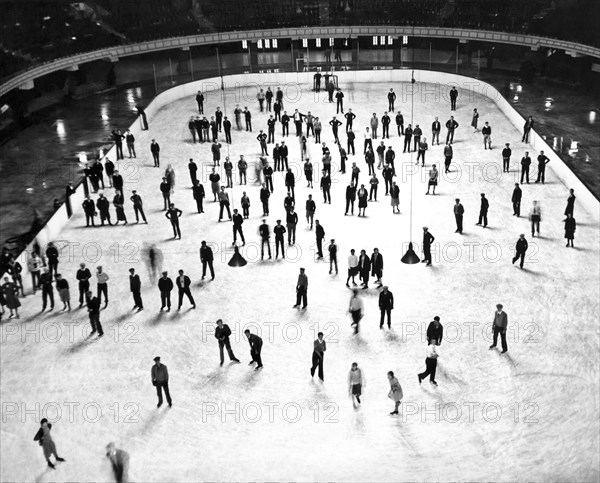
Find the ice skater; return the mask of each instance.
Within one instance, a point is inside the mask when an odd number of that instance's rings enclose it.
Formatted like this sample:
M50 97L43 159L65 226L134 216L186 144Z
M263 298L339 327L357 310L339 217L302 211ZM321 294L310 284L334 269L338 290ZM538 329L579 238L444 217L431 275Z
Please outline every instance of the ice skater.
M192 305L192 309L196 308L195 302L190 290L191 282L190 278L184 274L184 271L180 269L178 272L179 275L176 279L176 285L178 289L178 312L181 308L183 300L183 296L186 295L189 301Z
M303 302L302 309L306 309L307 305L307 297L308 279L305 273L305 269L300 267L300 272L298 278L296 288L296 303L293 308L299 307L301 302Z
M428 230L428 227L423 227L423 241L422 246L424 258L423 257L422 263L426 263L426 266L431 266L432 263L431 258L431 244L434 242L435 238Z
M98 337L102 337L104 334L100 319L100 300L98 297L94 297L91 291L87 291L86 304L91 327L92 331L89 336L90 338L94 333L98 332Z
M50 458L53 454L57 462L65 462L65 459L57 455L56 446L51 436L50 432L52 428L52 424L44 417L40 422L40 428L34 437L34 441L38 441L43 450L44 456L46 460L49 468L55 469L55 463L50 462Z
M395 406L393 411L388 414L392 415L399 415L398 409L403 398L403 392L400 384L398 380L394 375L394 371L389 371L387 374L388 380L390 384L390 390L387 396L394 401Z
M366 388L366 379L364 373L361 368L359 368L357 362L353 362L350 370L348 375L348 379L349 393L353 400L353 404L356 408L357 406L354 401L355 398L359 406L361 403L362 389Z
M576 221L573 217L572 213L567 213L567 217L564 221L565 238L567 241L566 247L574 247L573 242L574 238L574 234L576 230Z
M427 333L426 332L428 344L429 345L433 344L438 346L442 344L441 343L443 338L443 326L440 322L440 316L435 316L428 326Z
M250 365L256 364L255 371L263 368L261 353L263 343L262 338L255 334L251 334L249 329L246 329L244 332L248 340L250 347L250 351L252 359L249 364Z
M391 312L393 309L394 300L393 295L391 291L389 291L388 286L383 286L382 292L380 293L378 302L381 316L380 319L380 324L379 328L383 330L384 320L387 314L387 321L388 329L391 329Z
M526 239L524 234L520 234L519 238L516 243L516 250L515 255L512 260L513 265L520 258L520 268L523 269L524 261L527 249L528 249L528 243Z
M531 232L532 237L534 237L536 232L539 238L540 229L541 215L541 208L538 201L534 199L533 204L530 212Z
M418 374L419 385L428 375L430 378L430 383L435 386L438 385L435 379L437 364L437 359L439 355L436 348L437 344L432 343L427 346L426 358L425 361L426 368L425 372Z
M165 396L169 407L172 407L172 401L168 385L169 376L168 373L167 366L160 362L161 358L158 356L153 359L155 363L151 370L151 377L152 383L156 388L158 399L157 408L160 408L163 402L162 392L164 389Z
M506 329L507 329L508 319L506 312L503 311L503 304L497 304L496 307L497 311L494 313L493 326L493 343L489 348L490 350L496 348L498 336L499 333L501 337L502 350L501 352L502 354L507 352Z
M220 365L222 366L224 363L224 348L226 349L231 362L240 362L235 356L231 348L230 342L231 330L228 325L223 323L222 319L219 319L216 321L217 327L215 330L215 337L218 341L220 354Z
M351 316L352 320L351 327L355 328L354 329L354 334L358 334L360 321L363 317L364 305L359 293L358 289L354 288L353 292L349 302L349 306L348 310Z
M429 193L431 187L433 191L432 194L435 195L435 191L438 181L438 175L439 173L436 167L436 164L433 164L431 169L429 173L428 189L425 195L429 195Z
M113 473L116 483L129 483L129 462L130 458L128 453L121 449L116 448L115 442L110 442L106 448L107 452L106 455L110 462L113 470Z
M358 266L359 262L358 258L355 254L355 250L351 248L350 252L350 256L348 258L348 275L346 285L347 287L351 286L348 284L351 278L353 286L357 286L355 281L355 277L359 272Z
M323 383L324 379L324 372L323 368L324 362L324 353L326 350L326 343L323 338L324 336L323 332L319 332L318 337L314 342L312 358L312 365L310 370L311 374L311 377L314 377L315 372L318 368L318 376Z

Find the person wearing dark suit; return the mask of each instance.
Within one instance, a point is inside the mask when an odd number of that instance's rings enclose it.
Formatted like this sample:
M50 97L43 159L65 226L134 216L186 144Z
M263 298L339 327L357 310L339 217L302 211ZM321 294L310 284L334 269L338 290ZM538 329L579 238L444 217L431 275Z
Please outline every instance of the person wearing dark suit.
M89 227L91 222L91 226L95 226L94 219L96 215L96 207L95 202L91 199L89 195L88 195L82 204L86 218L86 226Z
M316 226L315 230L317 249L317 255L318 259L322 259L323 257L322 243L325 236L325 232L323 227L320 223L319 220L316 220Z
M180 209L176 208L174 204L170 202L169 208L165 214L166 218L169 219L173 229L174 237L172 238L177 238L181 239L181 232L179 224L179 219L183 213Z
M291 207L286 216L286 222L288 237L288 244L291 245L295 244L296 240L296 229L298 221L298 216L295 212L293 207Z
M251 117L252 119L251 112L247 109L249 108L245 107L243 112L245 120L245 127L246 131L252 132L252 128Z
M385 316L387 315L388 329L391 329L391 311L393 310L394 300L392 292L388 290L388 286L383 286L383 289L379 296L379 307L381 315L380 320L380 329L383 328Z
M117 160L124 159L123 150L122 145L124 137L120 130L113 130L111 134L116 145L116 152Z
M288 168L286 173L285 176L285 185L289 194L290 192L292 197L295 201L295 178L294 174L290 168Z
M50 272L45 268L40 277L40 284L42 291L42 297L43 305L42 312L46 310L47 303L48 298L50 302L50 311L54 310L54 291L52 283L52 277Z
M537 159L538 159L538 175L536 180L535 183L539 183L540 181L543 185L545 182L545 172L546 166L550 161L548 157L544 155L544 151L540 151L540 154Z
M322 176L320 182L320 186L322 190L324 198L324 203L328 203L331 204L331 196L330 192L331 184L331 179L329 174L325 171L323 171Z
M184 275L184 271L180 269L178 272L179 274L175 282L178 289L178 310L180 310L182 305L183 297L185 294L192 305L192 309L196 308L195 302L190 290L191 281L187 275Z
M397 127L398 136L404 135L404 119L402 113L399 111L396 115L395 119Z
M232 218L233 222L233 238L234 236L233 244L231 244L235 246L237 239L238 232L242 241L242 245L245 245L245 240L244 235L242 229L243 220L244 220L243 216L239 213L237 209L234 209Z
M164 389L165 396L167 400L169 407L172 407L172 402L168 385L169 377L166 365L162 364L158 356L154 358L155 364L151 370L151 377L152 383L156 388L158 399L157 409L161 406L163 402L162 392Z
M464 208L462 204L461 205L460 200L461 199L457 198L455 200L455 204L453 208L454 213L457 227L455 233L463 234L463 222Z
M263 343L262 338L255 334L251 334L247 328L244 332L247 338L250 346L250 351L252 359L249 364L250 365L257 364L254 370L258 370L263 367L261 353Z
M110 208L110 203L108 199L104 197L103 193L100 193L99 197L96 203L100 216L101 226L105 226L104 225L105 220L110 225L112 225L111 220L109 208Z
M348 130L347 131L347 149L348 154L356 155L355 154L355 146L354 142L356 137L352 129ZM344 170L341 171L345 171L345 168Z
M261 155L263 155L268 156L267 141L267 136L263 131L261 129L256 139L258 140L260 145L261 151Z
M522 195L522 191L518 183L515 183L515 187L513 191L511 200L513 205L513 216L515 216L519 217L520 215L520 211Z
M211 274L211 280L214 280L215 276L214 267L213 268L214 255L211 247L206 244L206 241L202 241L201 246L199 251L200 253L200 257L202 265L202 280L205 280L207 265L209 269Z
M265 186L269 189L272 194L274 190L273 183L273 168L265 161L266 165L263 169L263 173L265 181Z
M512 260L513 264L520 259L520 268L523 269L524 261L527 249L528 249L528 243L526 239L524 234L520 234L520 236L516 243L516 251L515 255Z
M408 124L408 125L404 132L404 136L405 136L403 148L403 153L409 152L410 154L411 150L411 143L413 132L413 130L411 124Z
M287 114L287 111L284 111L284 113L281 118L282 130L282 137L289 136L289 126L290 118Z
M368 284L371 266L371 262L365 250L361 250L359 258L359 263L358 267L359 273L359 279L362 280L363 289L368 289Z
M532 117L533 116L529 116L524 125L523 133L522 142L528 142L529 138L530 131L531 131L534 125L534 121Z
M396 94L394 93L393 88L391 88L387 95L388 101L388 111L393 112L394 112L394 110L395 106L394 106L396 98Z
M276 121L272 115L271 115L269 119L267 120L268 132L268 136L267 143L274 143L275 129L275 125Z
M127 130L125 137L126 143L128 148L129 158L136 158L135 145L135 139L134 135L129 131L131 130Z
M160 293L161 303L161 307L160 311L163 311L166 306L168 311L170 311L171 305L171 292L173 289L174 285L172 281L168 276L168 271L162 272L162 277L158 281L158 286Z
M387 112L384 112L384 114L381 118L382 130L382 137L383 139L388 138L389 140L389 126L391 122L391 119Z
M150 148L153 158L154 162L154 167L159 167L160 165L160 157L159 152L160 154L160 148L159 144L154 140L156 139L152 139L151 145Z
M487 215L489 207L489 202L486 197L484 193L481 193L481 200L479 216L478 223L475 224L478 225L482 225L482 221L483 223L483 228L487 227L488 222Z
M285 145L285 141L282 141L281 144L279 153L280 157L281 168L283 171L284 167L287 171L288 167L288 155L289 153L287 145Z
M200 91L199 90L196 96L196 101L198 106L199 114L204 114L204 96L202 92Z
M231 348L230 342L231 330L228 325L223 323L222 319L219 319L216 321L217 327L215 330L215 337L218 341L220 354L220 365L222 366L224 363L224 348L226 349L231 362L240 362L235 356Z
M374 248L371 258L371 276L376 277L376 282L381 288L382 282L383 262L383 258L378 249L379 248Z
M453 86L449 93L451 104L451 110L456 111L456 101L458 97L458 91L455 86Z
M53 242L49 242L46 251L47 262L50 278L55 277L58 269L59 259L59 251L56 246Z
M510 158L512 154L512 150L510 148L510 144L506 142L505 147L502 151L503 165L503 172L509 172L510 170Z
M140 214L143 220L147 225L147 222L143 208L143 201L140 195L138 195L136 190L133 190L130 200L133 204L134 211L136 218L136 223L139 223Z
M280 219L276 221L276 225L273 230L275 237L276 258L278 258L279 253L279 249L281 249L282 256L285 260L284 239L284 234L286 233L286 229L281 223Z
M525 152L525 154L522 159L521 162L521 176L520 183L523 184L524 178L529 185L529 172L531 163L531 159L529 156L529 152Z
M85 263L80 263L80 269L78 269L76 273L76 277L78 281L79 295L79 306L82 307L85 300L85 294L88 292L90 285L89 281L92 276L90 270L86 267Z
M576 230L576 221L573 217L572 213L568 213L566 218L564 221L565 238L567 241L566 247L574 247L573 242L574 238L574 234Z
M347 187L346 190L346 204L345 215L349 214L348 213L348 211L351 207L351 214L353 215L354 208L354 204L356 199L356 188L352 181Z
M264 182L260 191L260 199L263 206L263 216L268 216L269 214L269 198L271 194L271 193Z
M344 116L346 119L346 132L353 129L353 121L356 117L356 116L352 111L352 109L348 109L348 111Z
M143 304L141 296L141 281L139 275L136 274L134 267L129 269L130 274L129 278L130 286L130 290L132 294L134 301L134 305L132 310L135 309L139 312L143 310Z
M203 185L199 183L196 179L192 188L193 197L196 202L197 208L198 213L204 213L203 208L203 200L205 197L205 191Z
M337 120L335 116L330 120L329 124L330 124L332 128L332 132L336 143L340 142L339 141L338 134L338 128L343 124L338 120Z
M261 240L261 260L265 259L264 258L264 250L265 244L267 247L269 260L271 258L270 237L270 230L269 226L266 222L266 219L262 219L263 223L259 226L259 233Z
M341 111L342 115L344 113L343 106L343 101L344 95L340 88L338 88L336 93L335 96L337 103L336 110L336 114L340 113Z
M564 212L564 215L567 216L570 214L573 215L574 213L574 205L576 198L574 194L574 189L570 189L569 192L570 194L567 200L567 205Z
M459 126L458 122L455 120L453 116L451 116L449 120L446 122L447 134L446 140L446 144L452 144L454 139L454 135L455 131Z
M428 227L423 227L423 239L422 246L424 258L421 262L427 264L427 266L430 266L432 262L431 257L431 245L435 239L433 235L428 231Z
M501 353L506 353L507 351L506 331L508 322L508 318L506 312L503 311L503 304L497 304L496 306L497 310L494 314L493 325L493 342L489 349L494 349L497 344L498 335L500 334L501 339L502 349Z
M440 346L443 338L443 326L440 322L440 316L435 316L433 322L432 320L428 326L426 336L427 334L427 339L428 345L435 345Z
M305 273L305 269L300 267L300 272L298 278L296 286L296 303L293 308L299 307L302 302L303 304L301 309L305 309L307 306L307 299L308 279Z
M104 334L102 326L100 320L100 308L101 302L98 297L94 297L91 291L86 292L86 302L88 313L89 318L92 330L90 336L97 332L98 332L98 337L102 337Z

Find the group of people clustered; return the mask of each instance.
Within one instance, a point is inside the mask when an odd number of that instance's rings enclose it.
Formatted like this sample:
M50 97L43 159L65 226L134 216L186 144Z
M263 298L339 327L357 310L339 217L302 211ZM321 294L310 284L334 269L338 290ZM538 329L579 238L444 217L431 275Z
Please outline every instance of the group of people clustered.
M289 136L289 125L293 122L299 143L307 187L313 188L313 165L308 155L307 142L311 135L322 150L322 172L320 183L324 203L331 203L332 154L326 143L321 141L323 122L309 111L288 113L284 106L283 91L268 89L257 94L259 111L269 113L266 132L261 129L257 137L261 152L255 167L255 180L259 184L263 217L270 216L269 199L274 190L273 173L285 170L285 227L279 218L273 230L275 237L275 258L285 257L284 236L287 231L288 245L295 244L297 222L295 191L296 177L288 165L288 147L284 141L275 143L275 123L280 122L282 138ZM360 169L355 161L347 168L348 156L355 155L354 114L350 108L344 113L344 93L334 83L331 74L316 73L314 79L314 91L320 92L322 78L330 102L336 102L336 114L329 122L339 155L339 172L344 175L349 169L351 178L346 190L345 215L353 215L355 202L358 197L358 216L365 216L367 203L377 199L378 186L377 169L381 172L394 214L399 212L399 188L394 180L396 155L391 145L386 148L384 140L374 149L381 125L381 139L388 139L397 96L391 88L387 94L388 109L379 120L375 112L363 133L363 152L369 175L369 190L359 182ZM204 93L198 92L196 100L200 116L192 116L187 124L194 143L211 143L213 166L209 179L214 202L219 202L219 223L226 212L233 225L233 245L237 246L237 236L245 244L242 225L250 216L250 198L244 190L241 202L242 214L235 208L231 214L228 188L233 187L233 163L227 155L221 167L222 146L218 139L224 134L224 143L231 143L232 122L218 106L210 121L204 114ZM370 258L363 249L358 256L352 248L348 261L347 287L352 283L352 294L348 307L355 333L359 332L360 321L363 317L363 305L355 278L358 274L363 290L368 288L369 276L374 276L379 289L380 329L384 327L385 317L390 330L394 300L392 292L382 283L383 257L375 247ZM85 177L98 197L95 201L88 195L83 203L87 226L95 226L95 217L100 215L100 225L111 224L110 202L104 195L104 173L115 193L112 203L116 213L116 222L127 222L124 204L123 177L107 157L103 163L98 159L84 170ZM54 281L65 311L71 311L68 281L58 272L60 250L51 242L43 255L39 250L33 253L27 262L34 290L42 289L43 312L48 304L54 309ZM100 265L96 269L96 295L90 289L91 272L82 262L76 275L79 291L79 307L87 307L93 334L103 335L100 314L103 295L106 308L108 304L108 275ZM18 317L19 295L24 296L20 264L7 250L3 250L0 263L6 276L0 292L2 309L7 305L11 317ZM403 114L397 110L395 117L398 138L404 136L403 153L417 151L416 163L425 166L425 155L429 147L420 125L405 124ZM179 311L185 295L193 307L197 307L190 289L191 279L180 269L174 283L165 271L158 280L162 311L171 309L171 291L177 286ZM182 212L170 199L175 187L175 170L168 164L159 188L164 201L163 210L172 227L174 238L182 238L179 222ZM439 348L444 331L437 315L427 329L426 371L418 375L419 385L427 376L434 386ZM171 407L167 367L156 357L151 373L158 397L158 408L162 405L162 391ZM317 258L323 259L324 227L314 217L317 206L311 194L305 203L307 222L312 230L316 224ZM354 403L358 405L366 381L363 370L354 361L348 376L348 384ZM499 303L493 319L493 350L500 335L503 354L508 350L506 339L507 315ZM130 131L113 130L112 135L115 142L117 161L124 158L123 143L125 139L130 159L136 157L135 138ZM215 332L223 365L225 348L231 361L238 363L230 344L231 329L219 318ZM451 115L445 124L447 133L443 150L445 172L449 173L452 162L454 134L460 124ZM188 168L198 213L204 213L205 190L197 175L198 165L190 158ZM326 343L320 332L314 344L310 373L324 379L323 366ZM573 246L576 223L573 217L575 195L571 188L565 211L565 236L568 246ZM43 420L36 438L44 448L49 467L52 453L60 461L50 435L51 424ZM262 368L262 338L246 329L253 364L257 370ZM294 308L307 309L308 276L301 267L296 286L297 299ZM233 112L236 129L252 132L252 114L246 106L242 111L238 104ZM129 277L135 311L143 310L140 276L131 267ZM399 381L391 370L388 374L390 385L389 395L395 405L392 415L397 415L403 395ZM479 112L474 108L471 125L475 132L482 133L484 149L492 149L491 127L487 121L480 131L478 125ZM265 218L259 228L262 260L266 253L271 260L271 230ZM200 251L204 280L208 267L214 280L213 251L206 242L202 241ZM129 197L137 222L147 222L141 196L134 190ZM431 266L431 248L434 238L427 227L423 227L423 262ZM542 207L534 200L530 215L532 236L539 234ZM338 272L336 239L331 239L328 247L329 273ZM522 233L517 242L514 263L519 260L522 269L528 244ZM453 207L457 233L462 233L464 208L457 198ZM434 195L440 173L434 163L428 174L428 194ZM513 215L520 217L522 190L517 182L512 195ZM242 154L237 163L239 185L246 185L248 163ZM521 160L521 183L529 183L530 156L527 151ZM488 199L482 192L478 225L487 226ZM507 142L501 152L504 173L511 171L511 146ZM545 167L549 160L542 151L538 157L538 183L545 183ZM441 124L436 116L431 126L432 145L439 145ZM150 148L155 167L160 167L160 145L153 138ZM111 445L108 449L113 461L127 459L127 454ZM530 116L525 123L522 142L527 143L534 121ZM339 137L340 113L345 119L345 148ZM455 112L458 92L454 86L450 92L450 109ZM69 196L75 191L70 184L67 188L67 209L71 212ZM269 144L274 144L272 151L273 167L268 163ZM227 185L221 186L221 176L217 169L222 167Z

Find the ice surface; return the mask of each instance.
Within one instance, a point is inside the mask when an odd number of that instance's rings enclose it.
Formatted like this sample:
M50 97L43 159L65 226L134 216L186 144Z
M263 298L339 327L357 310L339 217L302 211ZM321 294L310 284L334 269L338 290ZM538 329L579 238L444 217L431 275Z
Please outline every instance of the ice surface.
M59 271L70 281L74 308L77 300L76 269L83 259L91 269L101 263L109 276L109 307L101 313L106 335L101 341L85 342L89 326L85 311L40 313L40 294L24 299L20 324L3 320L1 354L2 431L0 456L2 481L112 481L104 447L111 440L131 454L131 481L598 481L599 477L599 235L594 219L576 203L577 230L574 249L565 247L562 219L568 191L548 167L546 185L524 185L522 211L525 216L535 198L543 203L542 238L530 238L527 217L513 218L510 200L517 162L528 147L520 142L520 135L491 101L475 95L472 102L459 98L454 164L462 167L462 176L455 183L442 179L436 196L427 196L424 170L414 180L413 241L420 242L422 225L428 225L438 244L433 266L401 264L409 237L410 176L401 176L411 165L392 124L391 132L401 193L401 214L394 216L380 176L379 202L368 205L366 218L343 217L344 190L351 176L334 173L333 204L323 205L317 182L313 191L306 188L303 173L296 186L299 222L296 249L290 249L288 261L257 261L258 226L262 218L257 185L235 186L231 195L236 208L244 188L252 199L251 218L244 223L247 246L240 251L251 262L244 268L230 268L231 223L219 223L208 183L205 215L196 214L186 163L191 156L200 164L203 180L211 170L210 146L190 143L186 120L197 111L193 98L182 99L161 110L137 141L138 159L121 161L127 199L134 188L142 195L150 224L86 229L82 213L77 213L60 237L64 249ZM365 291L365 315L359 337L352 336L347 308L350 293L344 284L349 248L366 249L369 256L376 245L385 259L384 281L395 295L392 332L378 330L377 289ZM173 277L180 267L191 276L198 309L159 314L159 294L143 263L143 243L157 243L165 255L163 265ZM357 153L361 183L367 181L361 134L373 111L383 114L389 84L347 84L340 78L347 106L356 113ZM315 261L314 233L304 223L304 202L311 191L317 203L316 217L340 247L340 275L328 275L328 263ZM234 131L229 153L234 164L242 153L252 165L260 151L255 137L267 121L252 100L237 99L239 93L227 89L225 111L230 117L237 101L253 110L254 134ZM424 369L426 324L437 314L447 329L438 365L437 389L426 381L419 387L416 374ZM178 175L173 201L182 209L182 241L173 241L170 225L164 217L158 185L164 168L170 162ZM46 471L42 451L32 440L41 416L56 420L52 432L60 455L68 460L55 471ZM157 354L168 367L174 407L157 409L149 370ZM495 303L503 303L509 318L509 354L487 350ZM414 123L420 124L428 141L434 115L444 124L450 114L447 102L415 98ZM242 365L219 365L218 346L212 334L216 318L222 318L233 329L232 346ZM312 343L319 328L328 340L324 384L310 378ZM368 377L361 408L353 408L345 381L352 361L358 362ZM242 329L259 327L264 340L264 371L254 372L246 365L251 356ZM317 101L305 85L302 97L285 109L310 110L327 122L335 112L335 105ZM201 239L216 243L216 279L202 281L198 250ZM401 417L392 418L386 372L394 370L405 392ZM473 106L493 127L494 150L483 151L481 135L469 128ZM142 275L145 312L133 313L127 277L131 266ZM526 233L532 248L523 272L510 263L518 233ZM296 277L302 265L309 276L308 310L294 310ZM283 217L283 174L276 173L269 225ZM453 198L460 197L466 209L464 236L454 234ZM513 145L513 172L497 179L504 141ZM490 199L489 228L475 227L481 191ZM153 168L148 144L154 136L161 145L161 170ZM295 172L302 173L297 138L286 138ZM442 146L429 147L426 164L443 164ZM224 104L218 92L207 95L206 113ZM339 162L330 129L325 126L322 136ZM410 123L410 104L398 99L397 105ZM319 148L309 139L312 162L320 162ZM474 163L472 180L467 174L466 162ZM135 220L130 205L126 206L129 221Z

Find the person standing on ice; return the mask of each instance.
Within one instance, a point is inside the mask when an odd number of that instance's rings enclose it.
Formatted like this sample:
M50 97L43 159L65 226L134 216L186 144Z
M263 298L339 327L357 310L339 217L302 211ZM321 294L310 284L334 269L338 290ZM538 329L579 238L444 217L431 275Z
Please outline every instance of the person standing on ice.
M427 338L428 344L434 344L438 346L441 344L443 337L443 327L440 321L440 316L435 316L433 321L431 321L428 327L427 332Z
M388 414L392 415L399 415L398 409L403 398L403 392L400 384L398 380L394 375L394 371L390 371L386 374L390 383L390 390L387 396L394 401L395 407L393 411Z
M58 456L56 451L56 447L54 442L51 436L50 432L52 428L52 424L48 422L47 418L43 418L40 422L40 428L34 437L34 441L39 441L39 445L42 446L43 452L47 462L49 468L55 469L55 465L50 461L50 457L54 455L57 462L63 462L66 460Z
M313 378L315 373L318 367L318 377L324 382L324 372L323 368L324 362L324 353L326 350L326 343L323 338L324 336L323 332L319 332L318 337L314 342L314 348L312 356L312 365L310 371Z
M231 330L228 325L223 323L222 319L218 319L216 322L217 326L215 333L215 337L218 341L220 353L220 365L222 366L224 363L224 348L226 348L229 357L232 362L240 362L235 356L231 348L229 337L231 336Z
M506 353L507 351L506 331L508 322L508 318L506 312L503 311L503 304L497 304L496 306L497 310L494 314L493 327L493 343L489 348L490 350L495 348L497 344L498 334L500 334L501 338L502 349L501 353Z
M362 390L366 385L366 380L363 371L358 367L358 363L353 362L350 369L348 376L349 393L353 400L353 405L355 397L357 402L360 406L361 402L360 398L362 394Z
M258 370L263 367L261 353L263 343L262 338L255 334L251 334L249 329L246 329L244 332L248 340L250 347L250 351L252 359L248 365L258 364L257 365L254 370Z
M360 321L362 319L364 307L363 302L359 294L358 289L355 288L349 302L349 306L348 310L352 318L352 322L350 326L354 328L354 334L358 334Z
M107 452L106 455L110 462L112 467L114 476L116 483L129 483L129 454L124 450L116 448L115 443L111 441L106 448Z
M158 356L154 358L155 364L151 369L151 373L152 383L156 388L158 400L157 408L160 408L163 402L162 392L164 388L164 390L168 405L172 408L172 402L169 390L168 383L169 377L168 373L167 366L160 362L161 358Z

